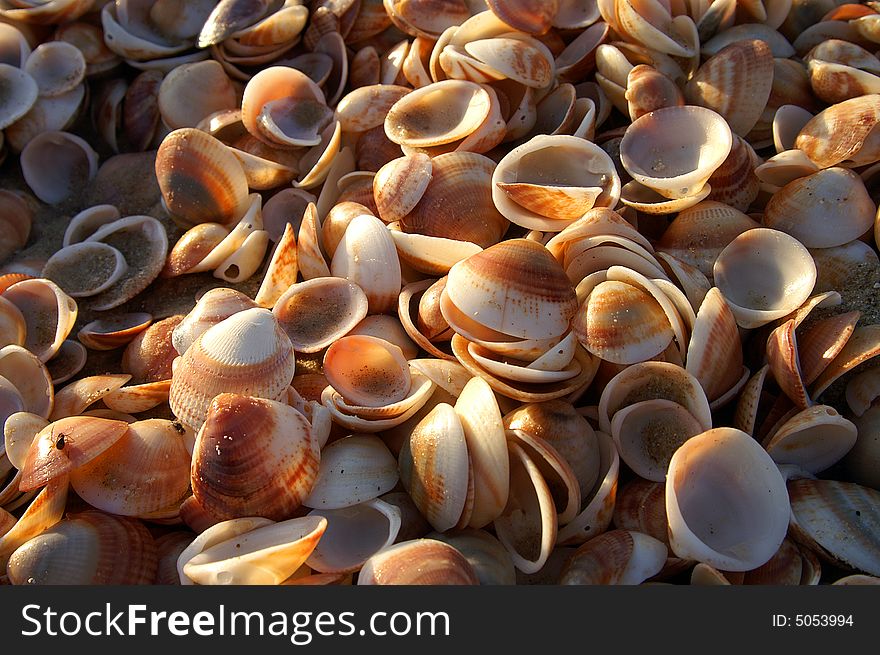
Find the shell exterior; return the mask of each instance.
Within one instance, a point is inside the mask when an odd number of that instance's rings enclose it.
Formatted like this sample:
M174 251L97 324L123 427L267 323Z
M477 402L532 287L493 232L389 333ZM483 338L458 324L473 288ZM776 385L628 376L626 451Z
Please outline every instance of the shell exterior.
M667 548L663 543L645 534L623 530L615 530L605 533L579 547L567 562L560 578L560 584L609 584L632 585L640 584L660 571L666 562Z
M223 392L236 393L274 400L284 396L295 371L295 354L288 338L269 311L261 308L254 308L237 313L205 331L183 355L173 374L169 398L170 407L178 419L195 430L199 429L204 422L210 403L216 395Z
M201 506L221 520L257 516L278 520L292 517L314 486L321 458L318 445L313 438L310 425L303 415L294 408L276 401L222 392L211 401L205 420L196 437L191 468L192 492ZM262 474L254 474L262 466Z
M403 585L478 585L479 580L474 569L462 553L451 545L431 539L417 539L399 543L378 552L365 562L358 576L358 584ZM416 561L419 565L413 566Z

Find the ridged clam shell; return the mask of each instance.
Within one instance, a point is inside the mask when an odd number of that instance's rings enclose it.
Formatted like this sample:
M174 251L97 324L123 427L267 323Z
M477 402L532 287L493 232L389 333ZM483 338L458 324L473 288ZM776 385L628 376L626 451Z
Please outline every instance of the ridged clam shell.
M668 524L665 505L665 484L661 482L653 482L636 478L621 487L616 498L613 518L614 526L621 529L643 533L653 537L659 541L668 544Z
M180 315L174 315L165 319L153 323L130 342L123 353L121 365L123 372L130 373L132 382L136 384L169 380L172 374L171 367L173 359L179 354L174 348L172 342L172 335L175 328L180 324L184 317Z
M195 306L173 329L171 338L174 348L178 354L183 355L196 340L200 336L210 328L233 315L245 310L255 308L256 303L239 291L222 287L207 291L198 301Z
M789 419L765 441L764 448L779 465L794 464L811 473L818 473L825 470L839 461L851 450L857 439L857 428L852 422L839 415L833 408L823 405L816 405L802 410Z
M422 197L431 180L432 164L430 158L421 152L390 161L379 169L373 182L373 190L380 217L387 222L397 221L406 216L416 205Z
M431 539L416 539L399 543L379 551L365 562L358 575L358 585L478 585L479 580L473 568L464 555L451 545Z
M565 135L545 136L539 135L506 154L495 169L492 178L492 197L497 208L511 222L528 228L553 231L562 229L571 221L580 217L594 206L613 206L619 197L620 181L612 162L605 152L584 139Z
M799 133L795 141L795 147L801 150L821 169L842 164L862 165L874 163L880 158L880 135L874 130L880 120L880 94L869 94L834 104L812 118Z
M670 463L666 491L666 505L669 524L671 550L679 557L700 561L724 570L741 571L753 569L765 563L776 553L786 534L790 511L785 482L770 457L751 437L733 428L717 428L693 437L677 450Z
M659 573L666 562L667 548L663 543L648 535L624 530L612 530L601 535L579 547L567 562L560 578L560 584L571 585L600 584L637 585Z
M128 430L128 423L93 417L78 416L61 419L50 423L37 434L29 450L22 469L22 479L20 485L21 491L31 491L91 461L103 453L122 438Z
M821 170L811 175L793 181L774 194L765 208L763 223L768 227L780 230L792 235L808 248L827 248L842 245L856 239L872 227L876 208L860 178L849 170L835 167Z
M688 105L667 107L645 114L629 125L620 144L620 160L625 169L636 181L668 199L683 199L694 195L702 189L709 178L728 156L732 145L731 131L723 117L710 109ZM682 133L690 135L683 144L680 137Z
M12 554L8 567L11 581L16 584L77 584L81 585L110 584L120 585L151 584L154 580L158 563L155 542L147 529L141 522L96 511L87 511L75 514L22 545Z
M288 405L270 400L226 393L221 393L212 400L203 425L197 434L191 469L193 492L198 502L207 510L222 520L255 516L279 520L291 517L312 490L318 473L321 455L312 435L310 425L302 414Z
M535 39L514 32L496 37L476 40L465 44L464 49L468 54L485 63L506 77L533 88L545 88L552 80L555 73L555 64L553 56L547 46Z
M569 322L575 313L577 302L572 287L560 265L542 245L523 239L513 239L489 248L453 266L450 271L444 292L459 310L491 330L522 339L539 339L558 336L567 331ZM452 324L444 312L444 317Z
M116 515L137 516L148 514L169 506L180 500L188 491L190 458L180 434L171 421L163 419L149 419L129 424L121 437L99 455L71 471L71 485L78 495L94 507Z
M873 325L859 326L854 330L850 338L838 354L816 379L811 389L813 396L817 398L837 379L860 364L880 354L880 327Z
M818 552L823 559L873 575L880 575L880 512L880 492L854 483L841 481L800 479L787 482L791 501L792 528L795 539Z
M709 290L696 316L696 322L688 345L686 370L698 379L710 401L714 401L732 388L742 376L743 362L743 351L735 318L717 287Z
M603 360L624 364L632 364L650 359L665 350L673 338L673 332L668 319L661 306L646 292L634 286L618 281L603 281L591 291L573 322L573 328L581 344L592 353Z
M855 444L843 461L844 468L848 474L850 480L875 489L880 489L880 474L878 474L878 462L880 462L880 404L874 404L853 421L858 429L858 437Z
M237 313L208 329L186 350L174 372L169 399L170 408L181 421L196 430L203 424L210 402L220 392L236 393L274 400L284 396L295 371L295 355L289 340L268 309L254 308Z
M516 584L516 575L515 568L508 552L496 538L484 530L471 529L450 531L443 533L433 532L427 535L428 539L433 539L447 543L459 550L473 567L481 585L509 585Z
M294 574L312 553L327 527L327 520L317 516L308 516L275 523L267 519L249 517L221 522L209 528L196 538L189 547L182 552L178 560L178 570L182 584L264 585L282 583Z
M57 351L72 329L78 314L77 302L65 293L58 285L48 279L38 278L17 282L4 291L2 297L15 305L24 319L26 327L26 337L23 345L43 362L48 361Z
M355 506L378 497L394 488L398 480L397 462L382 440L373 435L353 435L334 441L321 451L321 464L311 491L303 500L303 505L318 510L319 515L323 510L332 510Z
M713 275L716 283L741 327L750 328L757 327L784 316L798 307L812 292L816 278L816 268L811 256L804 246L794 238L780 231L766 228L756 228L742 233L727 245L718 256L713 267ZM760 257L754 254L760 251Z
M685 104L684 95L674 81L651 66L640 63L628 72L626 90L630 119L635 120L641 116L654 110L670 106L679 106Z
M318 515L326 518L328 522L324 536L305 563L313 570L325 573L353 572L361 568L368 559L378 552L391 546L397 537L401 526L401 510L395 506L378 499L374 499L353 506L337 509L314 509L309 515Z
M773 77L773 55L768 44L760 40L752 39L732 43L721 50L703 64L685 88L685 95L690 103L704 106L716 111L726 119L732 132L744 137L753 129L769 99Z
M496 208L492 200L491 181L496 165L494 161L480 154L468 152L450 152L432 158L432 179L418 203L409 214L401 220L401 228L405 232L471 242L485 248L497 243L507 230L509 223Z
M760 190L760 182L754 171L760 160L748 142L738 135L734 135L732 147L727 159L717 168L707 182L711 187L711 191L708 196L708 200L725 203L740 211L745 212L757 197Z
M441 402L414 429L400 452L399 464L401 481L429 523L437 530L442 532L456 526L465 508L465 501L468 494L469 460L464 430L458 416L450 405Z
M368 301L366 296L358 285L341 278L317 278L290 286L274 305L272 312L290 339L294 349L301 352L317 352L346 334L367 315Z

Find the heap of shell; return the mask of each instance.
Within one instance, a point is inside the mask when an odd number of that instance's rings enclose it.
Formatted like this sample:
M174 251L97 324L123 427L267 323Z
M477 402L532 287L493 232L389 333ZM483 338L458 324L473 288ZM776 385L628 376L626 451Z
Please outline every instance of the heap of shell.
M817 0L196 0L18 0L0 2L0 135L3 163L0 197L0 584L876 584L880 579L880 369L870 360L880 353L880 4Z

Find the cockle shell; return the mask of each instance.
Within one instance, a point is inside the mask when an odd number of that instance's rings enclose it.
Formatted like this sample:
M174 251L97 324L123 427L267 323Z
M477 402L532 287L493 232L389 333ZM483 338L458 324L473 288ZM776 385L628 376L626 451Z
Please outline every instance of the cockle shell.
M321 456L307 419L294 408L276 401L222 392L211 401L205 420L196 437L191 470L193 493L200 504L220 520L257 516L280 520L291 517L313 488L318 473Z
M86 141L76 135L59 131L44 131L28 141L21 153L20 160L23 174L28 185L37 197L50 204L59 204L87 186L96 176L98 169L98 155Z
M801 150L821 169L841 164L848 165L867 165L880 160L880 135L875 129L880 121L880 94L869 94L834 104L812 118L799 133L795 141L795 147Z
M220 287L206 292L198 301L191 311L184 317L172 329L171 341L178 354L183 355L187 350L205 331L236 313L257 307L254 301L240 292L230 288Z
M473 568L466 558L454 546L431 539L416 539L399 543L382 550L372 556L365 562L358 575L358 584L407 585L478 585L479 580Z
M76 301L65 293L58 285L48 279L38 278L15 283L4 291L2 297L15 305L24 319L26 327L26 335L24 346L38 357L43 362L48 361L57 351L70 332L77 318L78 310Z
M112 350L126 345L140 333L148 328L152 321L152 316L144 312L137 312L120 315L111 318L92 321L81 328L77 336L84 345L94 350Z
M666 506L669 524L671 550L679 557L701 561L725 570L742 571L753 569L767 562L778 549L786 534L790 511L785 482L770 457L751 437L734 428L715 428L692 438L677 450L670 463L666 491Z
M204 422L208 407L215 396L222 392L236 393L274 400L284 397L295 370L295 356L289 340L268 309L254 308L236 313L205 331L184 353L173 374L169 400L170 407L179 420L197 431Z
M608 584L631 585L639 584L659 573L666 561L667 549L663 543L648 535L624 530L615 530L605 533L579 547L567 562L560 578L560 584Z
M787 420L764 441L764 448L779 465L794 464L811 473L819 473L841 460L852 448L856 442L858 434L856 426L850 421L839 415L833 408L822 405L816 405L802 410Z
M411 379L407 362L400 348L382 339L370 336L359 335L343 337L332 343L324 355L324 372L329 383L350 403L370 407L379 407L397 402L405 398L410 391Z

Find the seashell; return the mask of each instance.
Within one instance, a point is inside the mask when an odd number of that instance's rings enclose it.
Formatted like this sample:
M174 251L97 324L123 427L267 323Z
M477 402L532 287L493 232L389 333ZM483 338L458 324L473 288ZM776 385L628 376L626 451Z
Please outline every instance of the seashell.
M854 575L845 576L832 583L834 585L875 585L880 583L880 578L872 576L867 576L859 574L852 574Z
M5 87L9 87L9 93L4 95L3 102L0 106L0 128L4 129L15 123L29 112L37 101L39 90L37 83L28 73L6 63L0 63L0 77Z
M145 330L137 335L126 347L123 353L121 363L122 371L131 375L131 379L135 384L164 381L171 378L171 364L174 358L179 354L174 348L172 342L173 332L185 317L181 315L174 315L165 319L153 323Z
M601 535L579 547L568 560L558 582L565 585L584 584L607 584L630 585L640 584L660 572L666 562L667 548L663 543L648 535L624 530L612 530Z
M878 491L850 482L823 480L797 479L788 482L788 489L791 500L791 523L792 535L798 542L815 551L824 559L836 565L854 569L872 575L878 575L878 545L877 541L879 516L877 511Z
M320 133L330 122L334 114L327 107L323 92L309 77L297 69L278 66L271 66L260 71L247 83L242 100L242 122L250 134L267 143L295 146L315 146L321 142Z
M596 49L608 38L609 32L608 24L601 22L597 22L587 28L572 40L556 58L554 63L557 77L560 81L574 83L583 79L592 71L595 66Z
M443 293L463 314L494 332L522 339L543 339L561 335L567 331L569 322L575 313L577 304L573 289L562 268L545 247L526 239L512 239L486 249L453 266ZM455 329L455 321L451 320L441 303L441 310L448 323ZM541 280L540 289L533 284L536 280Z
M21 69L32 50L27 38L18 27L4 21L4 27L0 29L0 43L2 43L2 56L3 62L13 67Z
M310 492L302 501L305 506L315 509L319 514L326 510L333 510L355 506L372 500L393 489L398 482L397 462L379 437L372 435L352 435L332 442L321 451L321 466Z
M85 241L90 236L101 227L121 218L119 210L114 205L95 205L76 214L69 222L64 234L63 247L67 247L73 244Z
M368 299L370 313L383 313L394 307L401 286L399 264L393 240L382 222L373 216L361 215L352 220L335 251L330 268L332 274L336 277L345 278L361 287Z
M171 383L170 376L169 379L141 384L121 387L115 391L103 397L104 404L111 410L126 414L135 414L147 411L168 400Z
M15 389L23 401L25 410L46 418L52 410L54 401L54 390L50 376L44 364L33 354L22 346L11 344L0 349L0 376L9 382Z
M707 197L709 201L715 201L725 203L742 212L746 211L756 199L760 190L760 181L754 170L759 159L749 143L737 135L734 135L733 143L730 153L727 158L715 171L710 177L707 184L711 186L711 190Z
M149 148L156 138L160 119L160 112L158 104L158 92L164 76L161 71L150 70L137 75L131 82L125 94L123 102L122 125L124 134L136 151L143 151Z
M880 118L880 94L869 94L834 104L812 118L799 133L795 141L795 147L802 150L820 169L838 165L864 165L873 163L880 158L880 142L873 131Z
M211 289L201 297L192 311L183 318L173 329L171 340L177 353L182 355L197 338L211 327L231 316L245 310L255 308L256 304L241 292L226 288Z
M650 359L666 349L673 339L673 332L666 314L661 306L649 293L624 282L608 280L600 283L590 292L581 309L574 319L572 325L579 342L589 351L603 360L624 364L630 364Z
M158 567L155 584L160 585L180 585L180 580L176 570L177 560L181 553L192 541L194 537L192 533L180 531L173 531L165 534L155 540L156 544L158 560Z
M103 226L88 238L86 242L101 242L114 247L120 251L128 264L127 272L108 289L95 296L91 304L93 310L104 311L118 307L146 289L158 276L164 265L168 250L167 234L163 225L156 219L149 216L141 215L126 217Z
M94 296L108 289L121 279L128 269L128 265L120 251L109 245L98 242L81 242L64 247L51 256L44 266L42 276L58 284L65 293L73 298ZM88 262L88 266L84 266L82 262Z
M83 83L66 93L52 97L43 96L38 99L24 116L5 129L5 138L10 148L17 152L22 151L28 143L43 132L65 130L74 122L81 107L85 96L85 84Z
M438 296L442 291L442 287L437 287L441 282L445 286L446 277L436 283L429 279L404 286L398 300L398 314L401 323L410 338L421 348L433 356L450 361L454 361L455 357L438 348L430 338L437 339L441 334L435 334L439 326L440 333L445 334L451 331L439 311L439 298L436 299L436 304L431 314L431 324L426 323L425 318L421 309L423 299L430 298L431 288ZM413 300L418 297L419 302L415 307Z
M454 547L446 543L431 539L416 539L395 544L376 553L365 562L358 575L358 585L478 585L479 580L473 567L464 556Z
M112 318L95 320L82 327L78 334L79 340L86 346L94 350L110 350L127 345L130 341L152 323L152 315L145 313L140 312L119 315Z
M740 327L753 328L785 316L803 303L812 291L816 278L816 268L808 252L800 242L782 232L766 228L756 228L742 233L730 242L719 254L713 268L715 282L728 304ZM760 252L760 257L755 256L754 252Z
M432 157L432 179L419 202L411 212L401 220L401 228L404 232L471 242L485 249L498 242L510 224L495 207L491 194L491 179L495 169L495 163L487 157L475 153L463 152L453 152ZM473 219L475 213L481 217L478 221Z
M86 73L86 62L81 52L75 45L62 41L51 41L38 45L27 58L22 69L33 78L37 84L40 96L56 96L70 91L82 82Z
M236 313L206 330L183 354L179 365L174 370L169 399L171 409L181 422L198 431L203 423L210 403L217 394L224 392L235 393L273 400L283 398L295 371L295 356L289 340L270 312L262 308L253 308Z
M150 419L127 424L127 430L105 450L85 463L75 466L70 475L71 485L78 495L94 507L113 514L127 516L145 515L173 504L184 496L188 490L190 458L180 434L172 422L164 419Z
M688 345L686 370L699 380L709 400L713 402L721 398L734 388L743 377L743 357L742 346L735 318L717 286L716 287L709 290L699 309L693 331Z
M830 104L880 91L880 79L876 74L880 72L880 61L868 51L854 43L834 38L823 41L811 49L804 57L809 73L811 86L817 97Z
M751 570L766 563L780 547L787 531L789 512L788 496L784 481L770 457L751 437L734 428L715 428L690 439L675 452L670 463L666 491L666 507L669 520L670 548L677 556L706 563L724 570L737 571ZM731 487L738 489L731 495Z
M500 516L507 502L509 489L509 465L500 409L489 385L482 378L474 377L469 380L462 390L454 405L454 409L461 424L467 446L468 458L473 471L474 487L473 507L468 525L473 528L484 527Z
M738 41L760 40L766 43L770 48L774 58L788 58L795 55L795 48L784 36L769 25L759 22L751 23L736 25L717 34L710 39L701 44L701 55L708 57L713 56L726 46Z
M880 329L873 325L857 327L849 339L837 355L827 366L814 382L811 391L813 397L818 398L835 381L840 377L857 366L880 353Z
M628 102L630 120L635 120L646 113L669 106L681 106L685 104L684 96L674 81L651 66L640 64L630 70L627 76L625 97Z
M373 190L380 217L387 222L401 220L418 204L431 180L432 164L428 156L421 153L411 155L396 159L383 166L377 173L373 181Z
M877 464L880 451L880 429L878 429L878 418L880 418L880 411L877 404L874 404L852 420L858 431L858 437L855 444L843 460L844 469L848 474L851 481L876 489L880 486L877 473Z
M880 260L874 250L862 241L855 240L841 246L824 249L811 249L810 252L817 266L817 278L815 291L824 291L843 288L852 271L860 267L866 267L870 269L880 266Z
M49 482L43 490L21 496L25 503L33 499L17 521L7 532L0 537L0 565L5 566L11 554L24 543L56 524L63 516L67 498L68 478L65 474ZM20 473L12 479L16 483L22 478ZM4 500L7 505L12 507L13 503L9 503ZM14 491L18 493L17 484Z
M821 170L811 175L793 181L774 194L768 203L764 215L764 225L792 235L807 247L824 248L842 245L853 240L870 229L877 211L860 178L849 170L835 167ZM830 202L839 207L833 220L829 221L829 213L824 209ZM841 194L845 194L846 203L838 203Z
M337 509L324 509L314 510L310 514L324 517L328 520L326 535L318 544L306 563L312 569L324 573L354 572L361 568L366 561L378 552L390 547L399 533L401 525L401 511L396 507L377 498L353 506Z
M21 491L30 491L40 487L95 459L122 438L128 429L128 424L121 421L115 421L93 417L75 416L54 421L38 432L28 452L22 468Z
M794 464L811 473L817 473L823 471L842 459L856 442L857 428L852 422L840 416L833 408L823 405L816 405L802 410L789 419L764 442L765 449L778 464Z
M12 344L20 346L24 344L26 337L26 322L24 317L16 305L0 295L0 344L4 346Z
M442 532L457 525L465 509L465 504L468 493L470 461L463 427L453 407L445 403L440 403L415 427L403 445L399 458L400 480L421 512L435 529Z
M380 338L359 335L343 337L332 343L324 355L324 372L330 385L340 393L347 401L367 407L380 407L403 400L411 389L411 380L407 363L400 348Z
M172 248L168 255L165 265L161 273L161 277L173 277L190 272L216 248L220 245L230 232L226 227L217 223L200 223L189 229Z
M365 317L352 328L347 334L352 335L363 335L381 338L399 347L407 360L417 358L420 349L409 337L399 320L395 317L384 315L374 315Z
M389 110L402 98L412 90L406 86L376 84L355 89L341 98L337 105L335 117L340 123L343 132L358 133L383 125Z
M327 520L318 516L308 516L275 523L267 519L252 517L224 521L209 528L195 539L189 547L182 552L178 560L178 571L182 584L218 584L231 585L279 584L290 577L308 559L327 527Z
M427 538L448 543L459 551L473 567L481 585L511 585L516 584L516 572L511 558L507 551L497 539L484 530L466 529L458 531L450 531L445 533L433 532L429 534Z
M811 112L797 105L788 104L782 106L777 109L773 119L773 131L774 145L778 153L795 148L796 137L813 116Z
M246 2L239 0L221 0L213 9L204 22L198 35L197 47L203 48L223 42L237 32L258 22L268 12L270 3L265 0L250 1Z
M178 217L188 225L210 222L228 224L245 214L249 200L247 181L240 162L228 148L212 136L193 128L182 128L173 131L164 138L158 150L156 161L156 174L165 205L171 214Z
M732 137L725 121L713 111L698 107L686 106L682 107L668 107L654 111L639 118L628 127L620 144L621 163L635 180L666 198L679 199L691 196L703 188L711 175L725 160L730 152ZM690 153L689 144L684 145L677 139L675 145L668 141L673 134L680 135L686 124L688 133L693 135L692 147L699 149L699 156L695 158ZM672 157L672 153L679 153L680 157Z
M85 188L98 172L98 155L87 142L75 135L66 132L46 131L37 135L27 143L21 153L22 172L28 185L37 197L49 204L58 204L71 196L75 191Z
M505 77L530 87L541 89L549 85L555 74L555 64L553 56L549 49L540 41L515 32L512 32L495 37L479 39L463 44L466 53L487 65Z
M535 573L544 566L556 541L558 527L556 511L552 495L535 463L517 443L509 442L510 464L510 495L503 514L493 524L498 538L509 552L517 569L525 573Z
M312 436L311 429L304 416L293 408L275 401L222 392L212 400L203 425L197 434L192 463L192 485L196 500L208 511L221 520L257 516L280 520L291 517L312 490L318 475L321 454ZM262 465L265 475L241 475L242 470L253 471Z
M7 415L4 422L4 444L5 454L10 464L20 471L24 466L29 449L35 438L49 423L42 417L25 411L17 411Z
M181 128L196 127L201 120L218 111L235 109L237 105L235 88L219 63L211 60L180 65L165 76L158 91L158 106L164 124L173 130Z
M846 385L845 396L848 406L852 412L857 417L861 417L872 405L874 400L880 396L880 371L874 368L862 372L852 377Z
M57 351L70 332L76 320L78 311L76 302L57 285L48 279L39 279L24 280L10 286L3 294L3 298L15 305L23 317L26 328L26 337L23 345L44 363L50 359Z
M622 459L642 478L657 482L663 482L671 459L676 450L692 437L702 432L702 428L695 418L683 407L674 402L662 399L654 399L630 404L615 413L612 420L612 436Z
M497 209L511 222L532 229L557 231L595 206L614 206L619 198L619 180L611 160L604 151L583 139L563 135L547 136L539 135L509 152L499 163L492 176L492 196Z
M716 111L726 119L732 132L743 137L751 131L766 106L771 91L773 76L773 55L769 45L761 40L752 39L735 42L723 48L704 63L685 87L685 96L689 103L700 105Z
M107 395L115 391L128 382L131 376L127 374L108 374L84 377L73 382L58 391L54 398L54 402L50 403L51 413L48 418L53 421L80 415L87 408Z
M151 584L155 578L158 563L155 542L146 527L140 522L95 511L87 511L74 514L23 544L11 555L8 567L10 578L15 584L46 584L78 585L113 584L118 585Z

